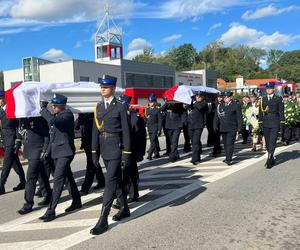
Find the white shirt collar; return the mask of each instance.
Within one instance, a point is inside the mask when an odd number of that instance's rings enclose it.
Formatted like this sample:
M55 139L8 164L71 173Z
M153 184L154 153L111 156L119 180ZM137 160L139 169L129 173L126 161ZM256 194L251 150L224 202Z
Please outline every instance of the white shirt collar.
M110 97L107 101L107 99L104 99L104 103L106 104L107 103L110 105L114 98L114 96Z

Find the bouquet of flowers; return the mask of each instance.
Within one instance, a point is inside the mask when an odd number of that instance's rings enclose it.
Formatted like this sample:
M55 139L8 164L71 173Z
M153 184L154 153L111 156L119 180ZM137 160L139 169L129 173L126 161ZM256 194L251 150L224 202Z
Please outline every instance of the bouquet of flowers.
M284 103L284 107L285 123L286 126L291 127L295 125L299 122L300 122L300 109L299 105L295 102L292 101L288 101Z
M246 128L250 129L251 130L253 134L259 134L260 131L258 118L257 117L259 112L259 108L257 107L250 107L245 111L246 123Z

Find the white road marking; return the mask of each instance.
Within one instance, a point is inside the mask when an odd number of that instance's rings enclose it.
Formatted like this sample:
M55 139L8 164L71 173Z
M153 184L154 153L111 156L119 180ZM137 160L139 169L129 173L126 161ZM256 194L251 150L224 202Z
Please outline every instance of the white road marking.
M139 206L132 209L132 215L130 219L135 218L150 212L171 202L191 193L192 192L200 189L201 187L209 185L210 183L221 179L266 158L266 154L257 158L250 158L249 160L241 162L230 167L226 166L210 166L201 167L201 163L196 167L190 167L190 171L205 169L216 169L220 168L226 170L221 172L210 172L211 175L205 178L189 180L189 182L185 182L182 184L190 184L178 189L172 190L166 195L153 201L146 203L141 202L137 203ZM0 244L0 249L6 249L7 244L12 247L11 249L48 249L67 249L95 236L89 235L89 231L86 227L85 229L75 233L59 239L46 241L33 241ZM37 216L39 211L24 217L13 221L0 226L0 231L14 231L16 227L19 227L25 229L26 227L32 229L33 226L26 226L35 224L35 227L44 227L45 224L60 228L59 223L66 225L66 221L58 222L60 221L45 223L33 223L25 225L21 225L35 219L41 215ZM181 164L188 165L189 161L185 159L174 163L162 165L170 168L167 170L171 171ZM180 184L180 181L173 182L171 181L147 182L141 183L142 185L153 185ZM86 222L75 222L78 220L71 221L71 225L75 226L79 224L88 227L97 221L97 219L91 219L87 220L85 219ZM162 171L161 166L155 168L150 167L146 170L152 169L152 171L148 171L140 176L142 177L150 172L155 173ZM100 194L92 194L82 199L86 202L99 197ZM70 202L71 201L60 204L58 211L61 212L67 207ZM276 152L277 154L293 146L293 145L285 147L277 148ZM239 152L249 152L249 149L244 149ZM152 192L149 188L144 194ZM109 225L112 227L118 223L113 223ZM210 182L206 184L202 181ZM220 161L215 163L220 164ZM49 230L49 227L44 228ZM109 221L112 222L110 217Z

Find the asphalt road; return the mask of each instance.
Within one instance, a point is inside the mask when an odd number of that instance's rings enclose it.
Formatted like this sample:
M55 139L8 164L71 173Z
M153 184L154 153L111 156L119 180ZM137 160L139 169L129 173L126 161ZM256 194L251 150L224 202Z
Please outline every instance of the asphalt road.
M58 219L49 223L41 223L37 218L45 209L38 210L31 214L21 217L15 211L23 205L23 192L13 192L0 197L0 249L164 249L300 249L300 169L299 165L300 143L285 147L278 147L277 164L271 171L264 168L265 154L259 151L255 153L250 151L248 147L240 144L236 144L236 164L230 167L222 163L223 158L212 158L208 155L211 149L204 149L204 161L196 166L189 164L189 155L184 155L179 162L171 164L164 158L151 162L146 161L141 164L141 198L139 203L131 205L132 216L129 220L119 223L112 224L109 231L101 236L93 237L89 235L89 229L96 223L100 210L100 205L102 192L92 193L84 197L84 208L76 213L66 214L62 210L68 206L70 201L66 201L68 196L65 191L62 203L58 207ZM77 182L80 186L84 172L84 154L76 156L73 166ZM13 174L7 189L9 189L16 180ZM111 214L115 214L116 210L112 210Z

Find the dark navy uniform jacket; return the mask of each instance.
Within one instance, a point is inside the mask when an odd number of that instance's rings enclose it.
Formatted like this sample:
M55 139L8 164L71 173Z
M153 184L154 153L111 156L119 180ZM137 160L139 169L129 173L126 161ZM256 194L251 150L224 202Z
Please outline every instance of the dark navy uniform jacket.
M222 132L236 132L241 131L243 123L242 117L242 113L240 104L239 104L234 101L233 101L228 105L227 105L223 102L222 102L217 106L215 115L214 120L214 129L217 130L219 125L219 131Z
M160 109L161 108L154 106L156 107L148 107L145 112L146 121L147 125L148 131L152 133L157 133L158 131L162 129L162 115Z
M260 123L262 123L264 127L272 128L276 128L280 126L281 125L279 124L284 122L284 105L283 100L280 96L273 95L273 98L269 101L267 96L266 96L259 100L259 113L258 118Z
M145 154L146 148L146 143L147 141L146 136L146 131L144 119L142 117L138 116L136 111L134 110L130 110L130 117L131 133L132 147L131 149L133 154L135 154L137 158L141 160Z
M90 151L91 150L92 140L92 133L94 121L94 114L92 113L82 113L80 114L79 114L78 118L75 122L75 127L76 129L80 129L81 133L81 149L89 150Z
M122 156L122 149L124 153L131 153L131 136L129 116L127 112L127 106L119 102L114 98L107 109L105 109L104 102L98 103L95 110L95 120L93 128L92 145L92 151L96 151L100 150L100 154L104 160L109 160L120 159Z
M42 152L46 152L49 144L49 129L47 121L42 117L33 117L31 118L22 118L20 121L20 125L22 129L25 129L26 133L25 131L23 139L24 147L24 154L27 159L39 159Z
M4 112L3 108L0 108L0 115L1 127L1 131L3 136L4 144L5 147L10 147L15 145L16 138L17 140L21 140L21 136L18 132L19 125L19 121L16 119L11 119L7 118L5 111Z
M172 104L166 103L161 108L162 111L166 112L165 128L168 129L181 129L186 121L186 111L184 108L182 103L176 103Z
M203 102L197 102L193 103L192 107L192 111L189 114L188 119L188 123L189 129L193 129L191 130L197 129L204 128L206 124L207 119L208 105L205 101L201 101Z
M50 153L52 158L54 159L66 157L74 156L75 152L74 137L74 117L72 112L68 109L66 109L57 114L52 114L45 108L41 109L41 114L45 119L48 123L50 127L50 141L47 152Z

